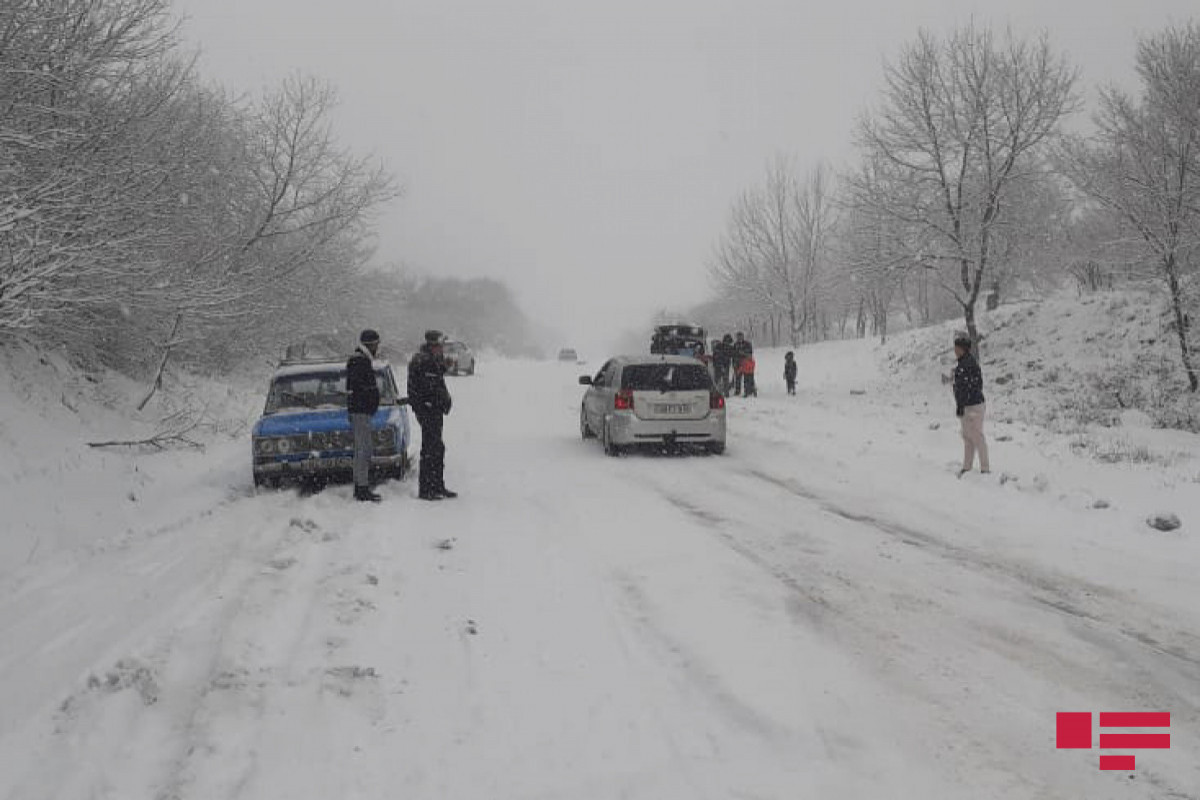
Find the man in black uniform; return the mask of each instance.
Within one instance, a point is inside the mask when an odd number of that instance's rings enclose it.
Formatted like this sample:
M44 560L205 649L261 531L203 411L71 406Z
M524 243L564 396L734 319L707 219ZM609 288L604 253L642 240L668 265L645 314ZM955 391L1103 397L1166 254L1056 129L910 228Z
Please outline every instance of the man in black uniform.
M380 338L376 331L368 329L360 334L360 345L347 362L347 375L348 409L353 433L354 445L353 475L355 488L354 493L355 500L380 502L380 495L372 491L369 485L370 465L374 449L374 442L371 421L380 404L380 392L372 358L377 354Z
M446 489L443 476L445 447L442 438L444 416L450 413L452 401L444 379L446 368L443 359L443 337L440 331L430 330L425 333L425 343L408 364L408 395L409 403L422 429L422 441L419 472L419 498L432 501L457 497L456 493Z

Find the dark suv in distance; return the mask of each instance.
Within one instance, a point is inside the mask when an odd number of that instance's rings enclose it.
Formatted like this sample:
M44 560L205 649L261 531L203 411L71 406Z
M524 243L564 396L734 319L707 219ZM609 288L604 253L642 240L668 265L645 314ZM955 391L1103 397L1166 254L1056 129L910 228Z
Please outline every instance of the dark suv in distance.
M658 355L676 355L690 357L701 357L706 355L707 338L704 327L683 323L675 323L656 326L651 337L650 353Z
M448 373L454 375L474 375L476 362L474 352L462 341L449 340L444 343L443 357Z

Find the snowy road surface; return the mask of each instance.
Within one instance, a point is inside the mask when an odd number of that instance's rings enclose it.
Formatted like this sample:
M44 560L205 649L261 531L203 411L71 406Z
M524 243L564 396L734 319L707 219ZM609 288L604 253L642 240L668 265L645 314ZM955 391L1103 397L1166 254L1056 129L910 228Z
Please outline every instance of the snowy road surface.
M1077 471L1031 440L992 445L997 475L953 478L958 442L946 409L847 392L868 367L854 349L802 352L800 397L788 399L767 379L757 400L730 399L730 448L726 457L603 456L597 444L578 441L576 368L542 363L480 364L480 375L452 382L456 410L447 422L448 482L462 498L432 505L415 500L415 481L385 486L381 505L353 504L346 486L312 496L249 493L244 441L147 469L162 471L121 525L83 482L57 513L87 527L79 507L94 503L97 528L76 533L71 545L5 561L0 579L0 797L16 800L506 798L1200 798L1200 590L1196 587L1197 538L1159 534L1141 525L1142 501L1168 491L1151 474ZM1054 749L1056 711L1171 711L1172 749L1140 752L1134 773L1099 772L1097 752ZM1091 509L1084 491L1104 491L1111 509ZM6 506L23 499L16 481L0 485Z

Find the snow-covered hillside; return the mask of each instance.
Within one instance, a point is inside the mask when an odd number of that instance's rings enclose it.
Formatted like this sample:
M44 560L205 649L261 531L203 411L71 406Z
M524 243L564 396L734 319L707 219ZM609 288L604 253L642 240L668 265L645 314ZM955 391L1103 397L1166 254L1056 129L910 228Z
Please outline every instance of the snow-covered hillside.
M1094 423L1113 428L1131 410L1143 413L1149 425L1200 432L1200 398L1189 392L1180 360L1179 347L1165 300L1157 293L1129 290L1100 292L1079 296L1070 291L1060 292L1043 301L1011 304L981 314L978 324L983 341L983 366L994 397L1003 398L1007 417L1071 433ZM962 321L902 333L890 340L884 355L886 368L899 382L937 384L939 373L949 372L952 356L949 345Z
M800 394L784 395L781 350L759 352L760 398L730 398L730 449L724 458L638 454L612 460L578 436L579 367L557 363L481 360L477 377L454 380L455 410L447 422L448 482L463 497L433 505L416 501L413 482L383 486L383 504L354 504L347 486L312 495L250 491L244 423L258 404L254 391L194 383L189 392L210 397L218 429L206 431L206 450L144 454L88 448L84 442L146 432L125 413L143 388L110 377L95 385L29 353L9 355L2 397L0 487L7 536L0 574L0 798L489 798L1200 798L1200 632L1194 574L1200 555L1200 439L1131 425L1101 430L1155 454L1153 458L1104 459L1078 441L1096 430L1046 431L1016 410L1021 396L988 383L994 475L954 477L961 446L948 389L938 377L947 348L939 331L930 335L928 362L888 360L904 343L836 342L799 349ZM1135 773L1100 773L1095 752L1054 749L1056 711L1171 711L1172 750L1140 751ZM1144 521L1161 510L1179 514L1183 527L1162 533Z

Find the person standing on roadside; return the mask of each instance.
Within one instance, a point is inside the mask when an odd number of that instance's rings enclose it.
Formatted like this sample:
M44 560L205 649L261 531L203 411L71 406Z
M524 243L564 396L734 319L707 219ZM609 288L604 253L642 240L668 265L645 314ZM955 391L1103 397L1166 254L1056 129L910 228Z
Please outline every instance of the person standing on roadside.
M958 474L959 478L972 469L976 452L979 458L980 472L985 474L990 472L987 444L983 429L986 407L983 392L983 380L980 366L971 351L972 343L968 337L958 336L954 342L954 350L957 362L953 372L953 388L956 404L956 414L961 420L961 433L964 443L964 454L962 466Z
M785 356L784 376L788 395L796 395L797 367L794 356L794 351L788 351Z
M752 343L746 339L743 332L737 332L735 341L733 345L733 354L732 363L734 371L734 395L743 395L744 387L744 369L743 362L747 359L752 357L753 353Z
M740 374L743 381L743 396L748 397L757 397L756 381L755 377L756 365L755 358L751 355L742 359L739 366Z
M381 496L372 490L369 483L371 462L374 452L374 440L372 428L372 419L380 405L380 391L373 361L378 351L380 340L379 334L370 328L361 332L359 345L348 361L346 382L348 397L347 406L352 428L354 447L353 467L354 497L357 501L380 502Z
M715 348L715 359L718 388L722 394L728 395L731 389L731 372L733 364L733 340L731 335L726 332Z
M446 367L443 358L443 334L436 329L425 332L425 342L411 360L408 369L408 401L422 430L422 441L419 469L419 499L431 501L455 498L458 494L447 489L444 482L444 464L445 446L442 438L444 417L451 412L452 401L444 378Z

